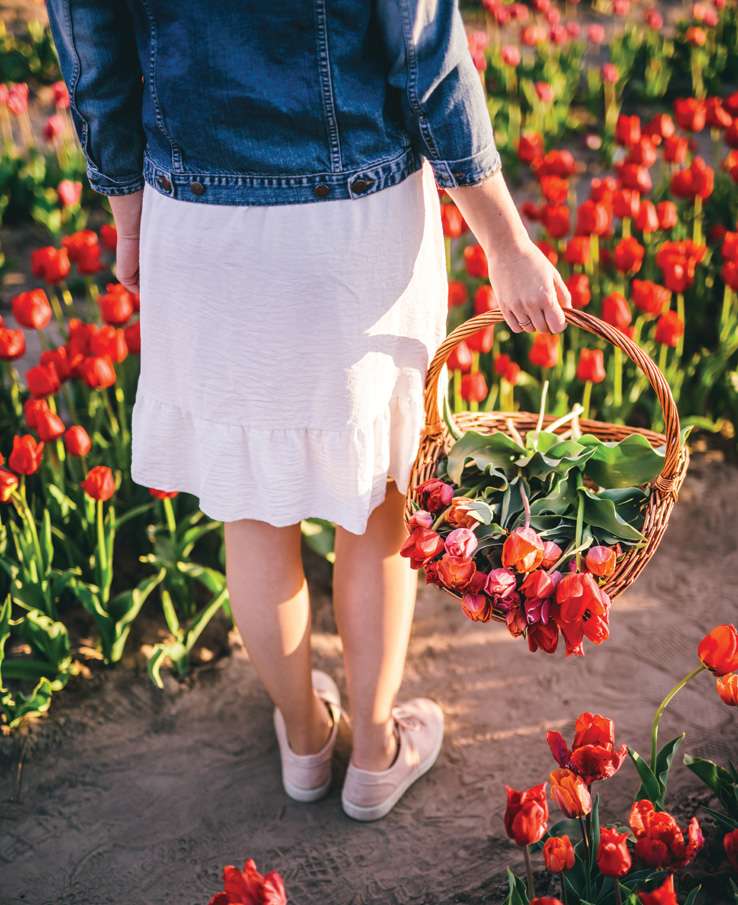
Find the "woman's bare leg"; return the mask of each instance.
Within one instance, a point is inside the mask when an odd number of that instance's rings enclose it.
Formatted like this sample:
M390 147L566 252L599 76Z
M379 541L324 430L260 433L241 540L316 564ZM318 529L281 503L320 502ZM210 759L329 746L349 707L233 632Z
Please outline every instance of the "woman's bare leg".
M330 733L332 721L324 704L314 693L312 688L310 643L311 617L308 590L301 557L299 524L279 528L260 521L245 519L225 524L226 570L231 605L236 623L255 669L275 705L284 717L290 746L296 754L316 753L322 748Z
M396 745L391 711L402 680L417 590L417 572L410 568L409 561L398 554L407 533L402 518L404 498L391 481L387 487L386 500L371 513L365 534L359 536L336 527L333 597L337 626L342 639L353 732L353 764L363 769L376 771L386 769L394 760Z

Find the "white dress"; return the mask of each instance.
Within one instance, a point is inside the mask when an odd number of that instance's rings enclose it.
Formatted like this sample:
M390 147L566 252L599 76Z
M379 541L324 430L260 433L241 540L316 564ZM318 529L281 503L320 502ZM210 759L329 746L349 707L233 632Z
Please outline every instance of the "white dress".
M206 515L223 522L250 517L282 527L313 516L329 520L358 535L364 532L370 512L383 500L389 477L405 492L423 424L423 388L426 369L446 330L447 288L439 199L430 167L426 165L400 183L360 199L271 206L217 205L170 198L145 185L140 232L141 368L132 416L132 479L143 486L194 493Z

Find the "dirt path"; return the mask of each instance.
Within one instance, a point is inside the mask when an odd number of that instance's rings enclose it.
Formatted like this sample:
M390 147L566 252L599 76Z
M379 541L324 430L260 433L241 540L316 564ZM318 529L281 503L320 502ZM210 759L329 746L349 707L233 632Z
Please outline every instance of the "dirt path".
M695 463L665 542L639 584L616 603L612 636L607 646L580 660L531 656L499 626L474 625L459 617L453 601L431 588L422 591L403 694L430 694L443 703L449 725L439 764L382 823L360 826L341 815L338 782L325 802L305 806L288 801L281 790L269 705L242 650L199 677L193 688L157 693L144 676L125 669L109 674L99 688L63 698L37 737L25 769L22 802L12 803L12 761L3 761L0 824L0 904L5 905L152 905L160 902L203 905L219 886L221 865L252 855L259 865L282 871L293 905L500 903L505 864L515 863L517 853L502 833L503 782L523 787L545 779L553 764L544 741L545 727L567 727L580 711L591 708L614 717L620 739L644 751L652 710L673 681L692 667L694 646L704 629L735 617L734 575L738 572L735 519L738 502L738 470L702 459ZM719 703L707 678L681 693L665 723L665 735L688 729L687 751L726 758L738 740L735 713ZM329 600L317 594L316 660L343 682L339 645L330 630ZM628 764L608 788L608 810L622 817L636 781ZM684 799L692 778L684 768L677 769L671 799ZM347 757L344 739L339 779Z

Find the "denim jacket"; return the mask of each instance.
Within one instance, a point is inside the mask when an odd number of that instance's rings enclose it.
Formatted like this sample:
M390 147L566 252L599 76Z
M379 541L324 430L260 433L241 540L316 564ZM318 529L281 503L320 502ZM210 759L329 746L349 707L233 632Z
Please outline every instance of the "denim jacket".
M143 188L144 180L164 194L193 202L256 205L359 198L401 181L428 159L442 188L476 184L500 169L500 162L479 76L472 62L457 0L101 0L45 0L62 72L69 90L71 115L86 161L91 188L105 195L123 195Z

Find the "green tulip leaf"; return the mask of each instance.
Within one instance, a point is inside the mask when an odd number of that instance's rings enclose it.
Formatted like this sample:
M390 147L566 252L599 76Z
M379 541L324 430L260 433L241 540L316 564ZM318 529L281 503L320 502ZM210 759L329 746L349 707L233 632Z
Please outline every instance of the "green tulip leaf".
M462 473L469 459L483 472L490 468L510 469L515 460L525 456L526 449L500 431L485 435L475 431L467 431L448 451L446 468L449 479L460 486Z
M664 466L664 448L654 449L642 434L633 434L618 442L605 442L591 435L586 435L580 438L579 442L594 449L585 469L585 474L603 488L619 488L647 484L656 478Z
M617 509L613 500L596 493L584 486L580 490L584 497L584 522L594 528L602 528L615 538L625 541L640 542L644 540L642 533L622 518Z
M649 765L637 752L629 747L627 750L630 757L635 766L641 780L641 785L636 795L636 801L645 798L652 802L655 806L660 807L663 802L663 796L664 790L657 776L654 774Z

